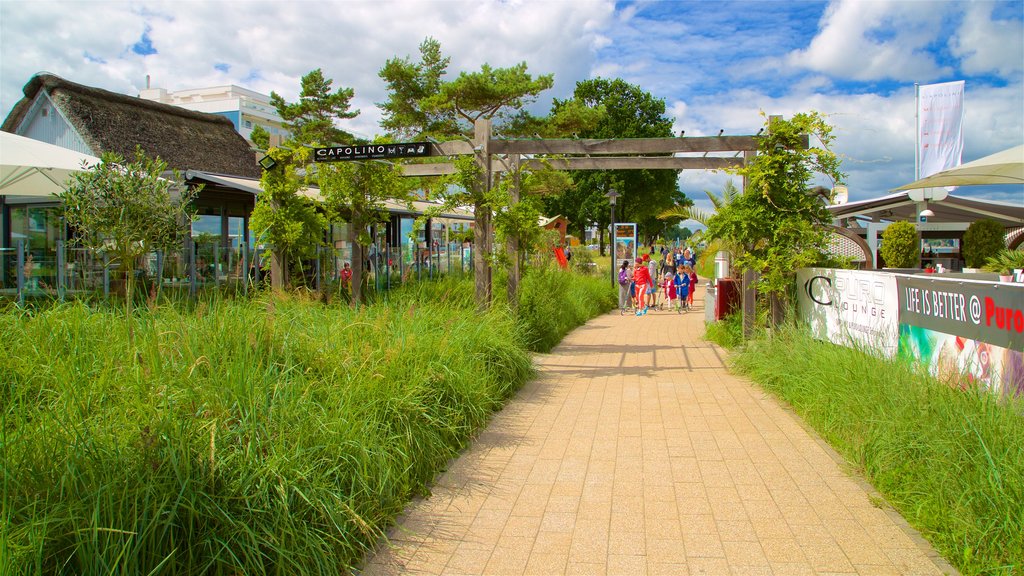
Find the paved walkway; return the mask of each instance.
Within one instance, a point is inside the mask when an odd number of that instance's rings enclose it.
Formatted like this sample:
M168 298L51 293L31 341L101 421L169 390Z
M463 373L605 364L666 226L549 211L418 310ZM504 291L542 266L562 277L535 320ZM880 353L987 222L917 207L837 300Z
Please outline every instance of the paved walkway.
M832 451L786 408L746 380L730 375L723 366L724 351L702 340L704 313L698 295L698 309L683 315L652 311L643 317L613 313L595 319L571 333L552 354L537 356L539 376L525 386L435 485L431 498L413 503L390 534L391 543L368 561L361 574L617 574L724 575L855 574L864 575L956 573L860 480L851 477Z

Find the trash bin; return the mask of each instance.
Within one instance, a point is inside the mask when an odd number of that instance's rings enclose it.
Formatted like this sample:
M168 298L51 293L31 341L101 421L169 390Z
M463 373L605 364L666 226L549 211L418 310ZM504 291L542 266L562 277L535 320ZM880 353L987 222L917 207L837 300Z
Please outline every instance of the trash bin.
M728 278L721 278L716 280L715 312L714 319L716 322L722 319L740 307L740 294L739 283L736 279Z

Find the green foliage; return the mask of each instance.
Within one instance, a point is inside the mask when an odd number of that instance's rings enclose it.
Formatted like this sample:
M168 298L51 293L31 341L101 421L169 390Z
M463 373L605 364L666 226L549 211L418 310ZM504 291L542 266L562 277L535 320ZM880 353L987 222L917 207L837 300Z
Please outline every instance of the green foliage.
M1004 249L995 255L987 259L984 268L987 271L993 272L1004 275L1011 275L1014 269L1024 269L1024 251Z
M414 63L407 57L403 59L393 58L388 60L378 74L387 84L388 98L386 102L378 104L382 112L381 126L388 134L400 139L420 138L424 135L451 135L459 130L452 114L428 114L420 105L420 101L439 92L450 58L442 55L440 42L428 36L420 45L420 62Z
M779 119L766 124L766 135L760 138L758 154L751 163L736 172L748 178L748 188L708 219L706 236L740 248L734 259L734 265L742 269L751 269L760 273L758 287L762 292L784 295L792 284L796 269L813 265L820 261L827 252L828 240L823 226L831 222L831 215L817 194L810 193L809 184L815 173L822 174L834 181L842 181L843 173L839 170L840 160L829 148L833 140L831 127L818 112L799 113L789 120ZM803 148L801 142L803 134L814 138L809 147Z
M888 267L899 268L910 268L917 266L920 247L920 241L916 227L913 223L905 221L900 221L890 224L883 232L880 253Z
M0 311L0 335L8 355L0 375L0 499L0 567L5 574L350 574L411 497L427 493L430 483L500 406L533 373L527 348L548 350L568 330L615 305L606 280L551 270L527 276L531 302L549 301L557 289L558 305L514 318L505 306L476 313L471 279L416 283L387 294L384 301L355 310L334 308L295 298L202 302L192 307L165 306L142 313L137 361L125 362L126 341L118 336L120 321L112 314L77 302L30 313L14 307Z
M350 88L340 88L332 94L333 80L324 78L322 71L318 67L301 78L301 89L298 102L289 103L276 93L271 91L271 103L285 122L293 141L299 144L314 144L327 145L337 143L352 143L355 139L353 135L335 126L334 121L338 119L351 119L360 114L358 110L350 111L351 101L354 96L354 90Z
M610 222L610 206L605 194L613 187L622 194L617 201L617 222L638 222L642 236L649 238L659 235L666 226L675 223L658 220L657 215L672 206L686 206L693 203L678 189L676 170L619 170L615 171L577 171L570 174L576 186L566 194L545 198L545 206L547 214L563 214L570 220L581 237L584 229L592 225L606 229ZM572 99L554 101L550 112L551 130L563 126L572 132L551 135L566 137L574 133L582 138L635 138L672 136L672 121L665 113L665 103L639 87L618 79L611 80L598 78L577 83Z
M967 267L979 268L985 264L986 260L994 256L1006 247L1005 240L1006 231L1003 225L993 219L981 219L970 224L964 234L962 242L962 253Z
M304 185L304 179L295 172L308 162L309 148L301 147L295 150L273 148L267 152L278 164L272 169L264 171L261 180L262 193L257 198L255 207L250 218L250 226L256 235L258 244L269 244L284 262L292 266L299 266L301 261L315 256L317 246L322 243L328 221L324 214L318 210L314 201L297 193ZM280 286L287 283L282 277Z
M548 352L570 331L590 318L615 308L617 295L609 286L607 276L582 276L562 270L553 265L529 269L523 278L517 312L524 327L530 348L535 351Z
M996 574L1010 576L1024 569L1024 474L1024 443L1020 442L1024 409L1021 399L1002 402L989 392L970 386L967 391L942 383L904 363L885 360L860 351L816 341L801 330L778 331L774 338L749 342L734 358L735 367L787 402L874 485L899 512L929 540L941 554L965 575Z
M266 150L270 148L270 133L259 124L255 124L250 134L250 139L258 150Z
M722 320L715 322L709 322L705 324L705 330L704 339L715 343L724 348L731 349L736 348L742 345L744 341L742 331L742 314L737 312L726 316Z
M158 158L148 158L137 145L134 159L127 160L114 153L103 154L101 163L72 175L65 191L58 195L62 202L65 220L75 234L71 241L95 252L107 254L112 262L118 264L125 275L126 288L125 308L127 316L131 315L135 270L139 258L152 251L169 250L179 245L187 235L194 211L189 204L202 187L186 188L177 170L166 176L167 164ZM129 338L133 335L129 323Z
M494 68L484 63L479 72L463 72L455 80L441 84L437 92L418 101L423 111L428 114L453 115L464 122L462 131L471 132L473 123L480 118L487 118L499 121L535 100L539 93L553 87L553 75L544 75L534 79L527 71L527 64L523 62L508 68Z
M116 337L117 319L77 304L38 313L0 316L0 334L16 361L6 363L0 383L4 486L2 506L5 574L150 574L308 574L349 573L411 496L425 493L430 482L504 400L532 373L516 321L499 309L482 316L437 303L393 298L390 306L369 307L358 313L289 301L215 303L189 314L167 307L143 319L139 367L123 364L125 341Z
M403 180L400 166L396 164L373 162L338 162L320 166L316 177L321 191L331 212L340 215L350 223L350 239L354 249L352 261L363 262L362 249L372 242L367 230L370 225L387 221L388 215L384 200L406 201L407 205L411 198ZM354 301L362 302L362 266L353 266L352 288Z

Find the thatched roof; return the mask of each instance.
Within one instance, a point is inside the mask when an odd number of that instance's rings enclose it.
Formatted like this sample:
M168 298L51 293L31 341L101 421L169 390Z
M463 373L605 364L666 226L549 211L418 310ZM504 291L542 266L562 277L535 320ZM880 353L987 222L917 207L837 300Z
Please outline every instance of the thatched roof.
M18 102L0 127L3 131L14 132L21 123L39 92L45 91L56 106L79 133L94 153L114 152L130 158L137 144L150 156L159 156L172 168L183 170L189 169L259 178L261 170L249 145L226 117L194 111L71 82L52 74L41 73L34 76L23 88L24 98Z

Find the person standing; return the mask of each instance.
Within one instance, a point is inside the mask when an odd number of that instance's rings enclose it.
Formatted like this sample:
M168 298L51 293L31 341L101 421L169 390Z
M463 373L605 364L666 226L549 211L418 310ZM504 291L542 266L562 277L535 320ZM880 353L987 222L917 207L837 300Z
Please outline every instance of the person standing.
M631 268L631 263L628 259L622 262L618 276L619 290L619 302L620 314L624 313L631 303L630 292L631 285L633 281L633 272Z
M698 278L696 273L693 267L689 267L688 271L690 280L689 289L688 299L687 300L690 307L692 307L693 303L694 295L696 288L698 284Z
M647 310L646 299L649 290L651 290L653 283L648 267L644 265L644 260L637 257L634 273L634 278L637 301L637 306L636 315L639 316L646 314Z
M679 311L686 309L689 294L691 290L690 281L690 277L686 270L685 266L681 265L677 268L677 272L673 279L676 289L676 294L679 301Z
M649 257L645 259L651 281L649 285L648 297L649 297L649 306L657 307L658 300L657 279L659 278L658 271L659 266L657 261Z

